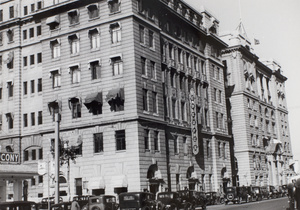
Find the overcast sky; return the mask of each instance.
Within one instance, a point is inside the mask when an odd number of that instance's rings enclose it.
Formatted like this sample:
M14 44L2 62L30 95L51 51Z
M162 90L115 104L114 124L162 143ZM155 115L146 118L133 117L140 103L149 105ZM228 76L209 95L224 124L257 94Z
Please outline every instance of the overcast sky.
M281 66L284 74L288 79L286 82L286 95L289 114L290 138L291 136L293 154L295 160L300 160L300 126L298 129L300 117L300 70L297 64L300 62L300 0L240 0L240 5L238 0L183 0L198 10L202 5L220 21L220 31L232 31L236 29L241 18L247 34L258 57L267 59L272 58L278 62ZM260 45L253 45L253 38L260 40Z

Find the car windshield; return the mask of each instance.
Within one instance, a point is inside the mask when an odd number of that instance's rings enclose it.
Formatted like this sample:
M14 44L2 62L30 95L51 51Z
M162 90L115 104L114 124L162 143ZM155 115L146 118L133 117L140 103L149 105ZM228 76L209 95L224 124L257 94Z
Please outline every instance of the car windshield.
M106 198L105 199L106 203L112 203L116 202L116 198L114 197L108 197Z
M235 190L232 188L227 188L226 191L229 192L233 192Z
M171 194L160 194L159 193L158 198L171 198L172 199L174 195L175 194L169 193Z

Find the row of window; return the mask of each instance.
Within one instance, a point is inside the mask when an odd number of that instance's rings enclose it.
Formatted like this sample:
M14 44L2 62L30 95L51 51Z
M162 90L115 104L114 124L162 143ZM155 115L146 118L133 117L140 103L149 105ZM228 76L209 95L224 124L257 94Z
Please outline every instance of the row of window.
M201 95L201 87L202 87L204 91L203 90L204 98L207 99L208 99L208 86L205 85L194 79L190 80L185 74L181 74L177 72L167 70L163 71L163 77L162 81L173 88L177 89L177 87L185 94L189 94L192 87L193 88L194 88L196 95L200 97Z
M154 43L155 37L153 36L155 36L154 32L149 29L148 30L148 35L146 35L146 30L144 26L139 26L139 38L140 42L142 45L146 45L147 44L148 45L150 49L154 49L155 47L155 41ZM148 42L146 43L146 37L148 37Z
M115 141L116 149L117 151L122 150L126 150L126 141L125 130L117 130L119 131L115 131ZM104 152L104 142L103 133L97 133L93 135L94 147L94 153L99 153Z
M149 129L144 129L144 147L146 151L155 150L153 151L158 151L160 150L159 145L159 131L152 131Z
M37 113L34 112L30 113L30 119L31 124L29 125L34 126L36 125L36 114ZM23 115L23 126L24 128L28 127L29 123L28 125L29 120L28 117L29 114L25 113ZM42 111L38 111L37 120L37 125L39 125L43 124L43 118Z
M217 88L214 88L213 97L214 97L213 100L218 103L222 104L222 91L221 90L217 90Z
M30 12L32 13L36 11L37 10L41 9L42 7L42 1L37 1L36 4L32 3L31 5L30 3ZM23 8L23 14L26 15L28 14L28 7L26 4Z
M24 152L24 161L37 160L42 160L43 158L43 149L41 148L27 148L29 149L25 149Z
M110 63L112 67L112 74L113 76L122 75L123 73L123 62L121 56L118 56L110 58ZM74 64L76 65L70 65L68 71L70 75L71 83L72 84L77 84L81 82L81 69L79 64ZM89 62L88 68L90 69L91 73L91 79L93 80L101 78L101 65L100 60L97 60ZM60 69L54 69L50 71L50 77L52 80L52 88L57 88L61 87L61 79L62 73Z
M29 38L33 38L35 34L34 29L33 27L29 29L27 33L27 30L23 30L23 40L27 40L28 36ZM41 25L40 27L40 25L36 27L36 36L38 36L42 35Z
M30 93L33 94L37 89L37 92L41 92L42 90L42 80L40 77L37 81L37 87L35 90L35 80L31 80L30 83ZM8 96L9 98L13 97L14 93L14 86L13 81L8 81L7 84ZM23 83L23 94L26 95L28 94L28 83L29 82L25 81ZM0 101L2 98L2 93L3 89L4 88L0 87Z
M1 8L0 11L0 22L4 21L3 20L4 15L6 18L8 16L10 19L15 17L15 11L14 6L10 6L8 11L8 15L5 15L3 10Z
M29 56L24 56L23 59L23 66L26 67L28 66L28 62L29 60L29 65L31 66L35 64L35 63L40 64L38 63L42 63L42 53L37 53L36 56L34 54L33 54ZM36 57L36 60L35 58Z
M79 24L80 20L79 18L80 16L79 10L78 9L74 9L69 11L68 11L67 15L68 15L69 24L72 25L74 25ZM94 19L99 17L100 13L100 11L99 4L91 4L86 7L88 12L89 18L90 19ZM52 16L54 17L49 17L46 22L47 25L49 25L49 29L52 30L58 29L60 24L59 16ZM119 12L121 8L120 7L120 0L111 0L107 2L109 3L108 4L111 15L113 13Z
M188 73L192 73L192 69L194 69L194 72L200 72L204 75L206 75L206 73L205 60L198 58L198 56L192 54L171 43L170 43L163 45L163 62L167 62L168 66L175 68L176 68L181 71L183 71L184 67L187 68Z
M220 142L219 140L218 145L217 151L218 153L218 157L220 158L224 158L224 159L228 158L227 150L226 149L227 145L226 142ZM212 152L211 143L208 139L206 142L206 151L207 157L211 157L212 156Z
M90 42L90 49L95 50L99 50L100 48L100 32L98 28L95 28L88 31L88 35ZM68 42L70 46L70 51L71 55L78 55L80 52L80 39L79 34L73 34L68 36ZM116 44L121 42L121 28L119 23L115 23L110 25L111 41L112 44ZM61 55L61 43L60 39L56 39L51 41L50 40L50 45L52 53L52 58L59 58Z

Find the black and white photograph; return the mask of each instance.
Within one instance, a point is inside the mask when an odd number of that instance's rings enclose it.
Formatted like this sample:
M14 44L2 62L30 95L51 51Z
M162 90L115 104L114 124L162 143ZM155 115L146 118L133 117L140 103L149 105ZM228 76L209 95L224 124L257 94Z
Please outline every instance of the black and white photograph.
M60 0L0 0L0 210L218 210L234 209L273 210L300 210L300 133L298 129L300 114L300 72L298 64L300 60L300 0Z

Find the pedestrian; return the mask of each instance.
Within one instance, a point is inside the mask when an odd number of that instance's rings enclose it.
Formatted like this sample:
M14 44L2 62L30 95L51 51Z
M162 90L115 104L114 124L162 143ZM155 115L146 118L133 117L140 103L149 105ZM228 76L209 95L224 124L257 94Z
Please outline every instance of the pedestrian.
M295 186L296 187L295 198L296 206L297 210L300 210L300 179L299 177L296 181Z
M76 201L72 201L71 206L71 210L80 210L80 206L78 202Z

